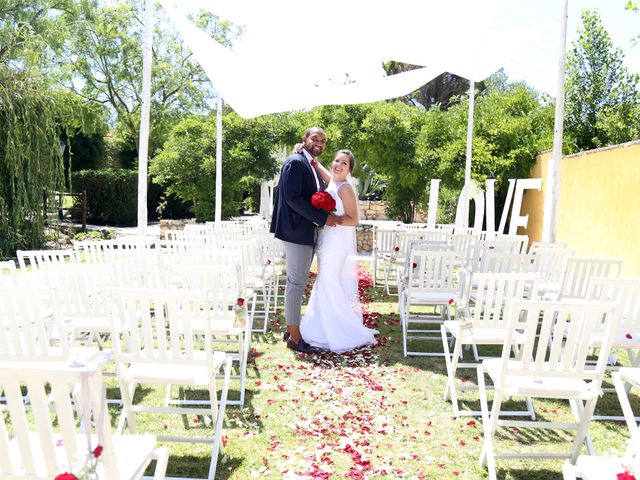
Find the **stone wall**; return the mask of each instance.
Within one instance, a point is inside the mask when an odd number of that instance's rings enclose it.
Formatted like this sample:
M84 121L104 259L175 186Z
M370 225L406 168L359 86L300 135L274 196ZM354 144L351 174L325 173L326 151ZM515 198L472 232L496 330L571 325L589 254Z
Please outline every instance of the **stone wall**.
M371 252L373 247L373 225L362 224L356 227L356 231L357 251L361 253L364 252Z
M361 220L389 220L385 213L386 203L381 201L366 201L360 200L359 202L360 216ZM416 211L414 222L419 223L425 223L427 217L426 213L420 211Z
M361 220L388 220L385 213L385 209L386 205L384 202L376 201L367 201L359 200L359 207Z
M166 240L166 230L183 230L185 224L189 224L196 223L195 218L193 219L184 219L178 220L168 219L160 220L160 229L159 236L161 240Z

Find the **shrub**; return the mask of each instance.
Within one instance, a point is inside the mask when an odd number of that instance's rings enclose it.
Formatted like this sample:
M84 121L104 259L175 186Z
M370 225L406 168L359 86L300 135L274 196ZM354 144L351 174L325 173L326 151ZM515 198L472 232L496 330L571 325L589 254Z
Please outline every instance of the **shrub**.
M137 222L137 172L123 169L106 169L104 170L86 170L73 173L73 189L77 192L87 191L88 213L88 222L97 225L134 226Z

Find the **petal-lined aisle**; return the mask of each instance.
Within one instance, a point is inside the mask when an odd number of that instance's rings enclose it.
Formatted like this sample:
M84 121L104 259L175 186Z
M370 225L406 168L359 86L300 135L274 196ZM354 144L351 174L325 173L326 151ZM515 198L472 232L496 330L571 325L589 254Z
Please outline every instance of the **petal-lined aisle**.
M227 430L227 474L239 469L256 478L366 479L371 478L436 478L456 477L463 471L473 470L476 478L483 472L475 465L480 446L480 426L475 421L451 419L449 406L440 399L444 381L442 366L430 371L414 366L415 360L397 362L399 319L387 303L381 311L379 299L373 290L369 270L361 269L359 277L359 288L366 326L380 330L378 345L339 355L328 353L309 355L292 353L277 341L254 343L253 362L255 379L248 383L252 393L248 398L255 414L230 411L231 428ZM246 444L242 450L256 452L253 458L235 459L233 453L240 442ZM434 426L445 424L449 434L445 441L433 432ZM274 323L273 339L278 339L284 320L279 316Z

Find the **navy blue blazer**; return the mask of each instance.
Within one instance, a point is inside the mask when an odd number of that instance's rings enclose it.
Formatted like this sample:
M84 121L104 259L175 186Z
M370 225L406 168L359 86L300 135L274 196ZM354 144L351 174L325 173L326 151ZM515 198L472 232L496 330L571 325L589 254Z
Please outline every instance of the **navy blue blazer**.
M271 223L270 230L277 238L287 242L305 245L314 245L316 227L325 225L328 215L313 207L310 202L311 196L318 190L311 165L303 154L291 154L286 160L281 170ZM321 178L317 176L322 189L324 187Z

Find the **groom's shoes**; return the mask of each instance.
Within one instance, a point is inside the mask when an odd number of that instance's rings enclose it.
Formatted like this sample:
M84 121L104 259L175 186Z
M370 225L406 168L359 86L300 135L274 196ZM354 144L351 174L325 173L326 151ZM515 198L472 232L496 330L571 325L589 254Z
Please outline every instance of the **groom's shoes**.
M287 348L298 352L305 353L317 353L319 350L313 347L306 342L301 338L297 343L289 338L287 341Z

